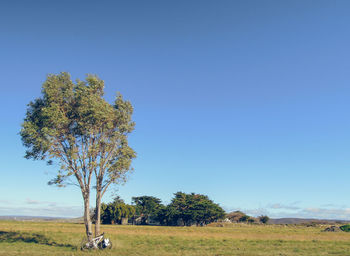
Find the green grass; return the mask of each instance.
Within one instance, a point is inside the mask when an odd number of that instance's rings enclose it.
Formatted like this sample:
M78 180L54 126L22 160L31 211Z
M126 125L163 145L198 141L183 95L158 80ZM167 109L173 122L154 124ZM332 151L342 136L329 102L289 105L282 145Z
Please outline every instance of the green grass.
M342 232L331 233L322 231L324 227L279 226L275 225L229 225L225 227L164 227L142 226L116 226L106 225L101 228L112 240L114 246L113 250L82 252L77 249L84 235L84 227L80 224L57 223L47 222L22 222L0 221L0 255L10 256L15 255L149 255L156 256L179 255L222 255L267 256L276 255L280 256L303 255L350 255L350 233Z

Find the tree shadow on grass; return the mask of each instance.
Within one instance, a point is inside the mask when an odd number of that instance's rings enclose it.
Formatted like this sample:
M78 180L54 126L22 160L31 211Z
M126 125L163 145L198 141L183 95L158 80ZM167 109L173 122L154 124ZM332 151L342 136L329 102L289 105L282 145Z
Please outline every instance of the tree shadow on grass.
M41 234L33 233L10 232L5 231L0 231L0 243L4 242L11 243L18 242L33 243L52 246L57 247L62 247L74 249L77 249L77 246L74 246L70 244L63 244L57 243L53 241Z

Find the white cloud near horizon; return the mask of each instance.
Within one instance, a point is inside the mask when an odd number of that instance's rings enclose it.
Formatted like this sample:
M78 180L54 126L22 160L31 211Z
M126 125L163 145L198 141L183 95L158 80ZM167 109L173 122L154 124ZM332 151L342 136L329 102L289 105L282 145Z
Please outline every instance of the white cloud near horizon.
M298 206L292 205L286 205L278 203L273 204L269 205L268 204L268 208L275 209L282 209L293 210L297 210L302 209Z
M34 216L57 217L69 217L67 218L81 217L83 214L83 207L73 206L63 206L41 207L35 207L35 208L24 206L25 207L20 207L0 206L0 211L2 216L12 215L17 216Z
M350 208L343 205L327 204L320 207L305 207L299 206L300 202L294 202L289 204L275 203L269 204L263 207L258 208L254 209L247 209L237 208L234 210L239 210L249 215L256 217L262 215L266 215L272 218L296 218L319 219L323 219L346 220L350 220ZM234 211L233 209L229 211Z
M60 205L55 202L34 200L29 198L27 198L24 202L20 203L13 202L9 203L5 200L0 200L0 215L4 216L8 215L27 216L35 216L56 217L81 217L83 214L83 205L76 206L78 205L64 205L60 204Z
M33 200L28 198L27 198L25 202L26 204L33 205L43 205L56 206L57 204L56 202L44 201Z

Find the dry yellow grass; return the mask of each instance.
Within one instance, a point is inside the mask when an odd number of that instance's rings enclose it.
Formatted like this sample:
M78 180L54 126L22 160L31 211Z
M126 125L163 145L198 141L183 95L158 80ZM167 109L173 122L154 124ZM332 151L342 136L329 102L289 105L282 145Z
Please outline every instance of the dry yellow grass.
M280 226L274 225L231 225L227 227L167 227L145 226L119 226L105 225L101 228L112 240L116 246L111 251L105 251L84 253L76 249L84 233L84 227L80 224L57 223L47 222L18 222L0 221L0 231L4 234L16 234L22 237L28 237L27 242L16 238L11 241L0 238L0 255L84 255L88 254L109 255L259 255L263 256L270 255L350 255L350 233L340 232L331 233L322 231L323 227ZM37 241L31 238L35 235L47 238L49 242Z

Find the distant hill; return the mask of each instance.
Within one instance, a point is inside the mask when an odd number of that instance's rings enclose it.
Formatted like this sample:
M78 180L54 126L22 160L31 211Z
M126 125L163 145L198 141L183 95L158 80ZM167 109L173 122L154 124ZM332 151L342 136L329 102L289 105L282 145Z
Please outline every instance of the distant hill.
M61 222L65 222L78 223L83 222L83 218L73 218L57 217L39 216L23 216L9 215L7 216L0 216L0 220L6 220L25 221L46 221Z
M10 215L8 216L0 216L0 220L29 220L27 221L34 220L46 220L44 221L59 219L66 219L61 217L57 217L39 216L24 216Z
M268 223L271 224L295 224L312 223L327 224L342 223L346 223L350 222L349 220L342 220L316 219L308 218L310 219L296 218L277 218L273 219L270 219Z

